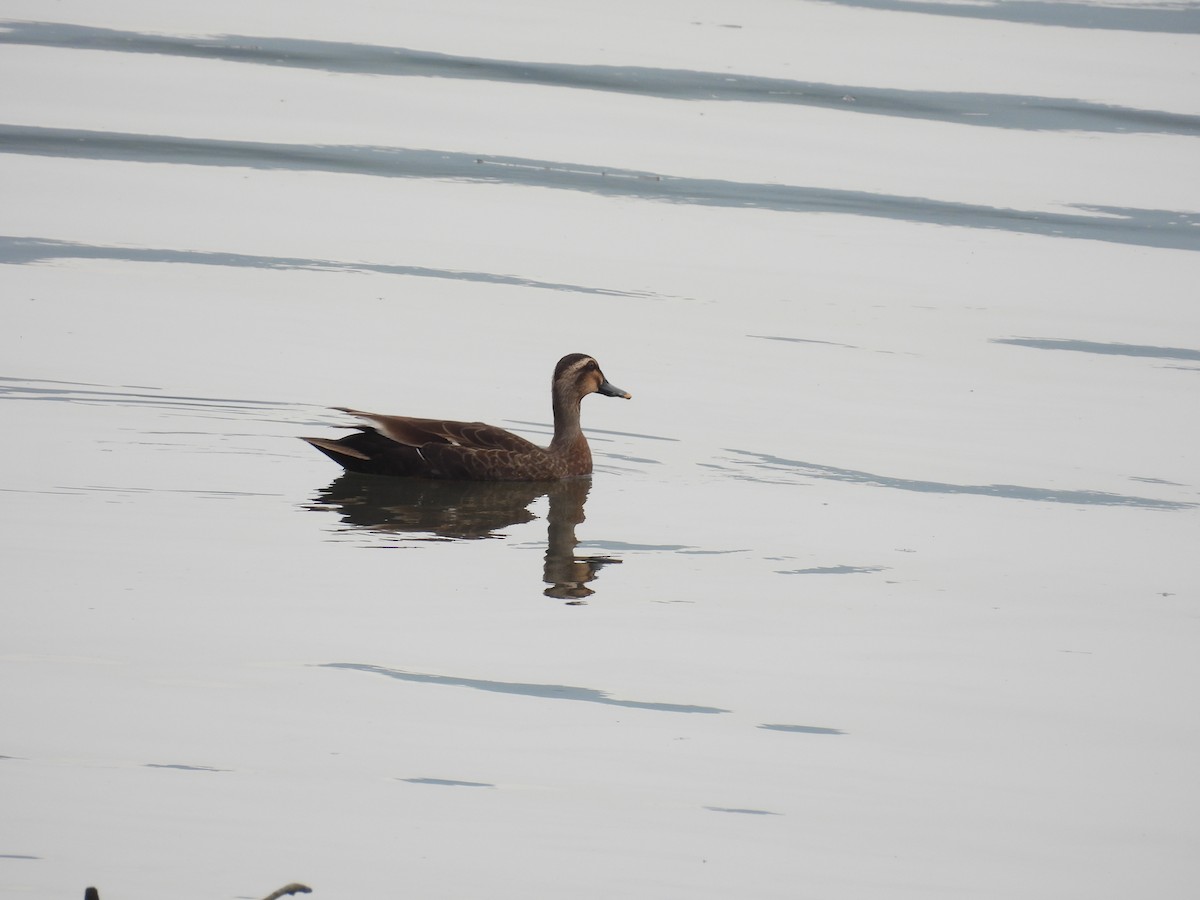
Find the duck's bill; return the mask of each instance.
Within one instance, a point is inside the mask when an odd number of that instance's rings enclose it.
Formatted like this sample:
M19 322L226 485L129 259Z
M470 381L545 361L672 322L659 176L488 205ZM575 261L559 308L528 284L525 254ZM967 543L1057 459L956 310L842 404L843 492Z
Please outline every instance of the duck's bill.
M606 396L614 397L618 397L626 399L631 399L631 394L613 385L605 380L598 389L598 392Z

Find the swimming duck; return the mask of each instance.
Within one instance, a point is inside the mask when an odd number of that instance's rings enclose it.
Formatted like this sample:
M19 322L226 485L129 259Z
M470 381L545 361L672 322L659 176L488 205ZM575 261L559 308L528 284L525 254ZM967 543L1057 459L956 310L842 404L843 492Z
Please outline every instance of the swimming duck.
M552 384L554 436L546 449L506 430L479 422L464 422L382 415L345 408L339 409L368 423L343 439L302 438L350 471L386 475L480 481L552 481L592 473L592 456L580 423L580 403L590 393L630 399L631 395L607 381L594 357L579 353L566 355L556 364Z

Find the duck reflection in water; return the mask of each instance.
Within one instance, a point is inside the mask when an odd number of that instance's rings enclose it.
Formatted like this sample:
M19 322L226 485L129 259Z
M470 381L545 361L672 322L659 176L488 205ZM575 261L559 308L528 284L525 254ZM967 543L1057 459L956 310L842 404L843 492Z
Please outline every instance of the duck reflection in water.
M391 478L347 472L319 493L310 509L337 511L347 525L387 534L419 536L434 540L467 540L502 537L501 530L533 521L537 516L528 508L540 497L548 497L548 541L543 570L544 595L580 605L595 592L587 585L596 579L602 566L622 561L606 556L576 556L576 526L585 520L584 507L592 483L589 478L575 478L552 482L471 482L413 478Z

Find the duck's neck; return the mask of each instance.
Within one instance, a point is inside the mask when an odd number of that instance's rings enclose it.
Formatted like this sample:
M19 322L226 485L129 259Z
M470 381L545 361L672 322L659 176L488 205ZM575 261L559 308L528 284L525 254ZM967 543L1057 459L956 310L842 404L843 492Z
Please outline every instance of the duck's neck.
M551 449L564 450L581 441L585 440L580 425L580 408L581 398L563 385L555 384L552 391L552 400L554 427L554 435L550 445Z

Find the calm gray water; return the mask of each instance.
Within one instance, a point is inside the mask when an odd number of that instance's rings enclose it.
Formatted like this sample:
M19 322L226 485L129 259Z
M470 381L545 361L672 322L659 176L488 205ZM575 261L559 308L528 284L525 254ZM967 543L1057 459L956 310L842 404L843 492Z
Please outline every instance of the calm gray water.
M1200 272L1200 202L1192 179L1200 106L1181 92L1199 29L1195 4L1126 7L1024 2L988 6L842 1L701 11L605 9L472 8L469 30L447 10L303 7L271 21L271 10L171 11L125 2L102 15L77 6L0 22L0 60L12 89L0 97L0 276L6 324L0 335L5 610L0 889L46 900L98 884L105 896L256 896L296 878L321 895L730 897L1029 896L1179 894L1194 882L1196 722L1176 699L1195 678L1200 337L1193 287ZM297 438L344 433L339 406L490 422L548 442L550 369L561 354L589 351L634 400L583 402L597 472L572 483L471 485L347 475ZM1098 59L1088 97L1068 85Z

